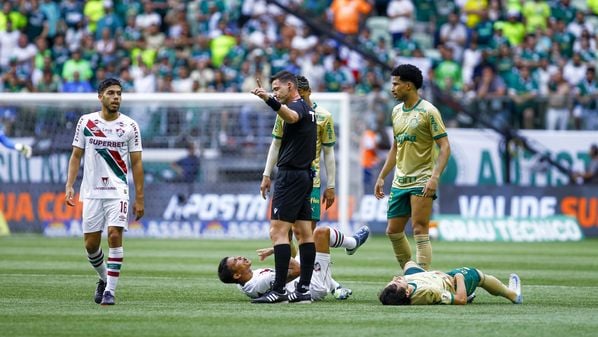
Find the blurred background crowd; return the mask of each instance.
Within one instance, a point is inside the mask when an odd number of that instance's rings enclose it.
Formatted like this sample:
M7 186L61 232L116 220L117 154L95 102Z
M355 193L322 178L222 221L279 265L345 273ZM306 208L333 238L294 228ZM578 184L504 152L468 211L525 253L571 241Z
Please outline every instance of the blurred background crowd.
M436 86L444 94L448 93L470 111L485 116L495 124L526 129L598 129L598 116L596 70L597 56L598 0L299 0L281 0L277 2L291 9L292 15L266 0L3 0L0 15L0 92L95 92L98 83L108 77L121 78L125 92L151 93L156 92L192 93L197 92L249 92L258 77L264 84L272 73L282 70L303 74L310 79L314 92L344 92L367 97L372 115L387 114L394 103L389 93L390 69L399 63L408 62L416 64L425 72L426 90ZM476 121L453 105L437 102L448 127L474 127ZM429 91L425 97L433 99L435 92Z

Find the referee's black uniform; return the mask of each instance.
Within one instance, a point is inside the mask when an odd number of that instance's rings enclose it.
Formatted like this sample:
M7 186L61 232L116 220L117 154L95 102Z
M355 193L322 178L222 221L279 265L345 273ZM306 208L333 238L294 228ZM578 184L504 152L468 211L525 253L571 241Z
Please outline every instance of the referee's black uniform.
M288 108L298 113L300 117L299 121L293 124L285 123L277 164L278 170L278 175L272 200L271 219L293 223L297 220L306 220L311 221L312 217L310 198L313 185L313 174L311 168L311 163L315 159L317 130L315 111L314 113L302 98L287 104Z

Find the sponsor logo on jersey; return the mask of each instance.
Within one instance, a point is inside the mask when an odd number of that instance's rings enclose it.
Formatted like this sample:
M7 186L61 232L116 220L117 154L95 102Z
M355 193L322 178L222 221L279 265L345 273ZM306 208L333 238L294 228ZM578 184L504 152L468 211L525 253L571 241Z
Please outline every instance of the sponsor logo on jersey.
M112 141L93 138L89 138L89 143L96 146L113 147L122 147L126 146L126 142Z
M107 186L109 181L109 178L107 177L101 177L102 183L105 186Z
M97 126L98 120L93 121L89 120L88 119L84 132L85 136L106 137L102 130Z
M401 144L405 142L405 141L414 142L416 141L416 135L411 135L404 133L402 134L400 134L395 137L397 142L397 143Z
M141 141L140 138L140 133L138 129L138 127L136 123L131 123L131 126L133 130L134 138L134 144L135 146L139 146Z

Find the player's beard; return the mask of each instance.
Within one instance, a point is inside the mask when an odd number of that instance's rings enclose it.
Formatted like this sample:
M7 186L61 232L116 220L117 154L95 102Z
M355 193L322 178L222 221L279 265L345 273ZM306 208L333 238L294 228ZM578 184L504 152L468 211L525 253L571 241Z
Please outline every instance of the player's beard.
M110 104L106 106L106 109L109 114L114 114L118 113L120 106L120 104Z

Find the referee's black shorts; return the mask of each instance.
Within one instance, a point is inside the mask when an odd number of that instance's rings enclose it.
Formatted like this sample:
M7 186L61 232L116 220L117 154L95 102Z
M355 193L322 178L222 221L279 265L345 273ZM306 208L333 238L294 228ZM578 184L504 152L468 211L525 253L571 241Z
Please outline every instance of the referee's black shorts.
M313 185L312 176L310 170L291 170L280 168L277 177L272 201L271 220L279 220L293 223L297 220L307 220L311 221L312 217L310 198Z

